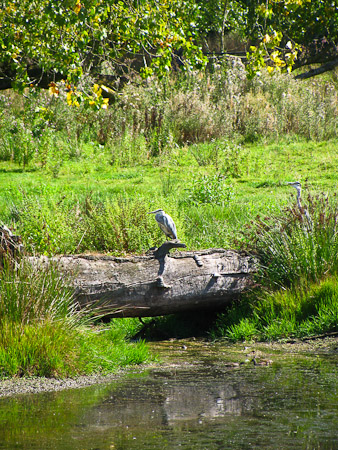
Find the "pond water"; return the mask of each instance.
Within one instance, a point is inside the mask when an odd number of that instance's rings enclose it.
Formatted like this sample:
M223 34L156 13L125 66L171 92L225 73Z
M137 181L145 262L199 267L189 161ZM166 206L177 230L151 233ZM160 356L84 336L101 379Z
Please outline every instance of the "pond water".
M338 449L338 347L332 345L329 352L311 348L296 351L267 347L262 348L203 343L191 341L182 343L177 341L155 344L153 349L161 355L162 362L139 372L130 372L108 383L84 388L0 398L0 449L65 450L184 449L189 450L242 449ZM251 358L255 354L259 363L267 357L273 361L267 366L254 365Z

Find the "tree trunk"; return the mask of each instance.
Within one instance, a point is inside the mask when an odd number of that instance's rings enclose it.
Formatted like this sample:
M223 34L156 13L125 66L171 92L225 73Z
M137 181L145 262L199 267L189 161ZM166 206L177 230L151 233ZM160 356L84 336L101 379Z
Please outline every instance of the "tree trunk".
M59 264L60 270L73 275L76 297L81 306L93 305L97 306L102 305L108 316L127 317L155 316L195 310L219 310L234 300L244 291L249 288L252 281L252 274L255 270L255 262L252 257L231 250L213 249L195 252L176 252L169 256L170 248L185 247L184 244L173 243L167 242L151 255L122 258L101 255L97 256L89 255L63 256L51 258ZM29 258L35 262L40 261L50 262L46 259Z

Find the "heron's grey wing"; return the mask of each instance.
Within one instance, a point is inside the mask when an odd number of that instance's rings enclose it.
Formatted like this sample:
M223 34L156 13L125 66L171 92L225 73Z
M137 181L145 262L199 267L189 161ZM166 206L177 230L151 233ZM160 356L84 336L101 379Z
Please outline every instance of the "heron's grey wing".
M170 230L168 230L167 226L167 222L165 219L165 215L159 213L155 215L155 218L160 228L164 233L167 236L171 235L170 234Z
M164 225L167 229L167 234L171 237L175 239L177 239L177 233L175 224L173 220L170 216L166 214L166 215L163 216L163 223Z
M172 219L169 215L165 214L156 214L155 218L158 223L158 224L161 229L166 235L167 236L171 238L177 239L177 234L175 225Z

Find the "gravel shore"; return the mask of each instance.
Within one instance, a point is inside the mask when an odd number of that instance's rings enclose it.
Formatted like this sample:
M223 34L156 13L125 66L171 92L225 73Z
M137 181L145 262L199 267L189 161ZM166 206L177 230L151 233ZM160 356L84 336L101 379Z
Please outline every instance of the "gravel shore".
M44 392L58 391L66 389L72 389L81 388L97 384L107 383L107 382L112 381L122 375L123 371L117 373L106 375L100 375L100 374L88 376L82 376L71 378L60 379L39 377L31 378L13 378L0 381L0 398L24 394L32 394Z

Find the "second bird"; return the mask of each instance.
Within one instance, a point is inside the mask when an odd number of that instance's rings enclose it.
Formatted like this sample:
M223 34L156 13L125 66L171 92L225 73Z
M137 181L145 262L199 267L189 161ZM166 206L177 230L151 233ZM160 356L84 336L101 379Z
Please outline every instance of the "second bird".
M172 218L161 209L158 209L147 214L155 214L155 218L160 228L164 233L165 235L171 239L177 239L177 233L175 224Z

